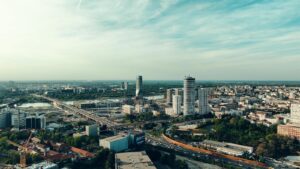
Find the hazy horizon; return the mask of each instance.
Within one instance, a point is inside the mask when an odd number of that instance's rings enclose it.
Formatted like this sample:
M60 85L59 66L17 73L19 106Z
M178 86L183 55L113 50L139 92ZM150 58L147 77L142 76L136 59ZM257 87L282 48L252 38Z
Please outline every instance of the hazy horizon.
M131 82L135 83L136 81L136 79L114 79L110 80L9 80L1 81L0 79L0 83L15 82L25 83L36 82L40 83L49 82ZM197 83L202 82L298 82L296 83L300 82L300 80L199 80L195 79ZM163 80L157 79L143 79L143 82L151 82L155 81L166 82L178 82L182 83L184 79L167 80L161 79Z
M145 80L182 80L186 75L190 75L201 81L229 81L233 80L238 81L289 81L299 81L300 61L300 0L285 1L257 0L233 1L235 0L211 1L177 0L172 1L164 0L160 1L142 0L50 0L46 1L34 0L19 1L15 0L3 0L0 4L0 46L0 81L19 81L104 80L129 79L133 81L138 74L142 74Z

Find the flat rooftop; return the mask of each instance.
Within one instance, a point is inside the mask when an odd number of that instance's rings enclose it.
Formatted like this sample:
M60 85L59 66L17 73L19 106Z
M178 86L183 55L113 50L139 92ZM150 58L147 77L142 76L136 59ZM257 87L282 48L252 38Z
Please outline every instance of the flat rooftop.
M127 137L127 135L125 134L121 134L114 136L105 138L101 140L109 141L107 142L111 142Z
M141 151L143 152L135 152L121 153L117 153L115 156L116 164L116 168L119 169L156 169L152 162L148 156L145 151Z

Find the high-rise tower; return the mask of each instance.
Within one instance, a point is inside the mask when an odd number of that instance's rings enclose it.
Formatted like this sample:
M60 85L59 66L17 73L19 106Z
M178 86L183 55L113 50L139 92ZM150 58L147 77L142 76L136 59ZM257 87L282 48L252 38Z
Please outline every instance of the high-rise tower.
M189 115L194 114L195 110L195 78L189 76L184 79L184 111L184 115Z
M290 108L291 114L291 122L297 124L299 124L300 126L300 104L294 103L292 103Z
M138 98L142 98L143 97L142 90L143 81L142 80L142 76L138 76L136 80L136 97Z
M177 88L175 89L174 90L174 95L178 95L181 96L181 105L183 102L183 89L181 88Z
M179 95L173 95L172 99L173 105L172 104L173 108L174 114L179 115L181 112L181 103L182 97Z
M208 102L208 89L206 88L199 88L198 91L198 95L199 101L198 99L199 107L199 114L203 114L202 115L209 113L210 109L209 111Z
M172 104L172 103L173 89L167 89L166 94L166 103L170 105Z

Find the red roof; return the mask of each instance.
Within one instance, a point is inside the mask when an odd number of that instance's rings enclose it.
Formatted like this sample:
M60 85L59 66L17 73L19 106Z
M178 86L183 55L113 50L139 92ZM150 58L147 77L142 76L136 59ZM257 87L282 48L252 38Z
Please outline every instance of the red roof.
M74 151L72 152L77 153L85 157L91 157L92 158L96 156L92 153L85 150L80 149L75 147L71 147L71 151Z

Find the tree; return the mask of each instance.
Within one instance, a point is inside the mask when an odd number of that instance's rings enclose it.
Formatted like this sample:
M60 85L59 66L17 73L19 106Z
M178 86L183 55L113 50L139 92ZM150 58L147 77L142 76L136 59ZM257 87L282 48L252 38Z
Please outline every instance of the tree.
M105 167L105 169L114 169L115 155L113 152L109 152L106 162Z
M184 161L180 160L176 160L175 165L176 163L175 168L178 169L189 169L188 164Z
M263 156L265 153L266 147L266 143L260 143L256 149L255 153L260 156Z

